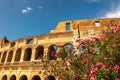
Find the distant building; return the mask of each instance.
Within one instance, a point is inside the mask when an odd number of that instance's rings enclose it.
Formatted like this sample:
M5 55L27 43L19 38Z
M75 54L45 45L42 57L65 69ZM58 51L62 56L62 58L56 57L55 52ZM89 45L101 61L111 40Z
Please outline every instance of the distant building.
M45 71L42 71L42 63L41 58L45 56L45 55L49 55L51 61L52 60L58 60L53 57L54 53L56 53L58 49L57 46L65 46L70 45L76 48L78 44L76 43L76 39L78 38L85 39L91 37L98 36L98 34L107 29L108 26L112 26L115 24L120 24L120 18L105 18L103 19L97 19L79 20L74 20L59 22L55 30L51 30L50 33L51 34L46 34L42 35L34 36L27 37L9 42L6 37L0 39L0 80L43 80L43 76L44 77L41 73ZM48 78L50 80L57 80L55 76L53 75L49 75ZM38 71L40 71L41 69L41 72Z

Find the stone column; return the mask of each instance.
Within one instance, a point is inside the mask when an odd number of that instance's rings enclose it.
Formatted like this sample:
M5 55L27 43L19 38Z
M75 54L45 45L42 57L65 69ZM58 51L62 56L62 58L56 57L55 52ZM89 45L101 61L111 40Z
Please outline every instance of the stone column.
M5 64L7 61L9 52L7 50L6 54L6 58L4 62Z
M13 50L13 54L11 62L14 62L16 53L16 50Z
M20 62L23 62L25 51L25 49L21 49L21 55Z
M35 59L35 53L36 49L34 48L32 48L31 60L32 61L36 60Z

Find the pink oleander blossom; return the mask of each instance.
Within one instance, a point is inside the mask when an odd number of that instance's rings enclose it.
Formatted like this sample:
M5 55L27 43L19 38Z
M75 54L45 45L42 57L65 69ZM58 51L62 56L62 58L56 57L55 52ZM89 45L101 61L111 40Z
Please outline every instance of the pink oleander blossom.
M68 67L65 66L64 68L64 72L66 70L69 70Z
M104 32L103 34L99 34L100 40L105 40L107 36L106 35Z
M102 66L103 64L103 62L99 62L95 65L98 66Z
M90 74L90 80L95 80L95 74Z
M95 73L98 69L98 67L94 66L96 67L92 67L91 72L91 73Z
M115 71L118 71L120 69L119 65L115 65L114 68Z

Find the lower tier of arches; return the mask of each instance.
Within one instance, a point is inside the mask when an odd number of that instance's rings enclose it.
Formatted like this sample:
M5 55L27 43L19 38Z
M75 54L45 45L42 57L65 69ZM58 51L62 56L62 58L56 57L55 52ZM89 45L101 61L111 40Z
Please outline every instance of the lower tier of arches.
M39 74L39 71L1 71L0 74L0 80L44 80L45 76L47 79L48 80L57 80L57 79L54 75L50 75L44 76L46 75Z

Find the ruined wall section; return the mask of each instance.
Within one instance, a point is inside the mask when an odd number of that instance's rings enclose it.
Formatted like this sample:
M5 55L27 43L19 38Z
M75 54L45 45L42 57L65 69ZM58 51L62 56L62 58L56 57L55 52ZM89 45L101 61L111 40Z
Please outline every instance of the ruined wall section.
M102 30L106 30L108 26L113 26L115 24L120 24L120 18L105 18L101 19L97 18L99 19L93 19L81 20L77 20L69 21L59 22L55 30L53 30L49 33L53 33L66 32L72 31L76 34L77 34L77 35L75 35L73 36L77 36L79 35L77 33L78 31L78 27L79 29L81 38L84 38L82 39L94 36L97 36ZM69 24L69 28L70 27L67 31L67 24Z

